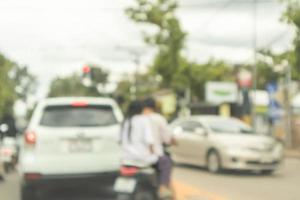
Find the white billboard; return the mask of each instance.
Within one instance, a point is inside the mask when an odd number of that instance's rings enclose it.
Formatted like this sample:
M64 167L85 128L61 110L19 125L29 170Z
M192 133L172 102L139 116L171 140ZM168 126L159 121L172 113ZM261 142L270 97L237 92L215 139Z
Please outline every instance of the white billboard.
M238 87L236 83L230 82L208 82L206 83L205 92L205 98L206 102L214 104L230 103L234 103L238 101Z

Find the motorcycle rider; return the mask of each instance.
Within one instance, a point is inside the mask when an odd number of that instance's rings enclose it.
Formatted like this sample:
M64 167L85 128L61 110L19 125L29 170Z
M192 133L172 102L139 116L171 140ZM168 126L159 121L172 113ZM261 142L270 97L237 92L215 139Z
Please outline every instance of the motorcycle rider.
M126 117L122 125L120 138L120 142L122 150L122 165L127 166L146 167L154 165L158 160L158 156L154 152L154 139L150 123L146 116L142 115L143 105L141 101L132 101L129 106Z

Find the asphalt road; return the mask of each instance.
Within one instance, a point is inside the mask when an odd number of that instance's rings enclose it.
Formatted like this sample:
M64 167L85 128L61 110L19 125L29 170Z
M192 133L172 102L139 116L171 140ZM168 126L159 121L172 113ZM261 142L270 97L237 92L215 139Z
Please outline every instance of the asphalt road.
M187 198L182 198L178 200L300 200L300 160L294 159L287 159L281 169L272 176L266 176L250 173L226 172L219 175L214 175L207 173L204 169L188 166L176 166L174 177L175 181L175 186L179 197L185 196ZM19 186L17 174L14 173L7 176L7 181L0 183L0 200L19 200ZM90 200L91 198L82 198L80 199ZM61 198L64 199L75 199L72 197L70 198ZM92 198L94 199L106 199L104 198Z
M193 167L183 166L177 167L175 176L177 180L182 180L187 184L200 189L205 193L213 195L210 196L216 196L215 200L300 200L300 159L286 159L281 169L271 176L266 176L250 173L244 173L228 172L218 175L213 175L206 172L205 170Z

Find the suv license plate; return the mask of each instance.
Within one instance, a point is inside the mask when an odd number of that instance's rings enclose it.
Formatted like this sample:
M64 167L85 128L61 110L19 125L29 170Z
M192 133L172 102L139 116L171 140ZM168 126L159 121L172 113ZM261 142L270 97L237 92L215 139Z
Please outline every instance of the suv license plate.
M92 145L91 141L87 140L81 140L83 141L77 140L73 140L75 141L70 141L69 144L69 152L72 153L84 153L91 152L92 150Z
M114 191L116 192L125 193L129 193L129 194L134 192L135 188L136 188L137 182L135 179L131 178L124 178L122 177L117 179L114 185Z

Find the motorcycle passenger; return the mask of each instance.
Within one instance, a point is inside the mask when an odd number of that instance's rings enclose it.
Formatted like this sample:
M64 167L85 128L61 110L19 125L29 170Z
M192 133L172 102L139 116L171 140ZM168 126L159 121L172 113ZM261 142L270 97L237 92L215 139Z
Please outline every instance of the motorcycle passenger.
M168 146L176 143L171 134L171 131L169 130L167 120L160 114L156 112L156 101L152 98L147 98L144 102L144 106L143 113L148 119L151 125L152 132L154 135L154 143L153 148L154 152L158 157L158 161L156 165L157 170L159 175L159 182L160 186L159 191L160 197L161 199L168 198L174 198L174 191L172 191L171 181L172 169L172 162L170 154L166 150L166 146Z

